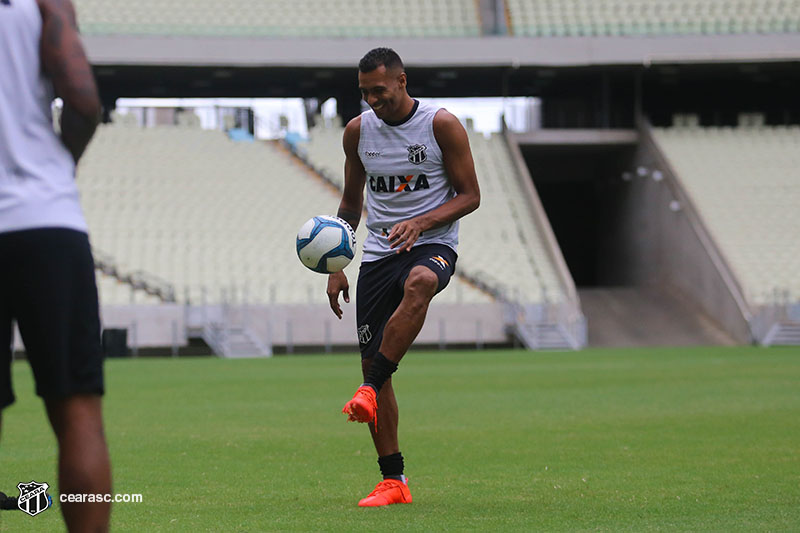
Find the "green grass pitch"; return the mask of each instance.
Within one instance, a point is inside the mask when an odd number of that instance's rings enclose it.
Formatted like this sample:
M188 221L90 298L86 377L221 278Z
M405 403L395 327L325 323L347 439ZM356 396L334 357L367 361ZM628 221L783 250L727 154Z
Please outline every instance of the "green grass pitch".
M144 504L115 504L112 515L113 531L222 531L227 532L316 531L800 531L800 348L735 348L590 350L574 353L536 353L520 351L454 352L411 352L394 378L401 406L401 443L415 503L363 510L355 505L379 481L376 460L365 426L346 422L339 409L359 384L357 356L302 356L255 360L224 360L213 358L111 360L107 365L106 427L112 456L115 493L142 493ZM58 501L54 443L26 363L13 364L17 403L3 413L0 447L0 490L17 496L16 483L32 480L51 483L50 494ZM60 531L63 525L58 504L34 518L19 512L0 512L0 531Z

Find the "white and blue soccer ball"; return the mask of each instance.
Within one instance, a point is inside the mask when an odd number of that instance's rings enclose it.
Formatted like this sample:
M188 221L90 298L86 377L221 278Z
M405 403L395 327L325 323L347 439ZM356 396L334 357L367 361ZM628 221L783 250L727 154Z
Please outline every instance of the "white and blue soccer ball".
M308 220L300 229L297 235L296 244L297 254L301 261L307 268L320 273L334 273L343 270L352 260L356 252L356 244L355 233L350 225L344 220L338 217L321 215Z

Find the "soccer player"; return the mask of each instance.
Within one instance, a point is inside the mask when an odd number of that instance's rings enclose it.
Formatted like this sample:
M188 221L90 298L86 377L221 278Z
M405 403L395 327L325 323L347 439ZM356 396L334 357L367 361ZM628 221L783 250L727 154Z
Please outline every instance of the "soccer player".
M345 128L343 143L345 154L345 187L337 215L355 228L360 221L366 184L366 199L368 236L363 246L363 261L359 272L356 315L364 381L343 409L349 420L369 424L383 479L370 494L359 502L359 506L379 506L412 501L404 471L404 464L398 441L398 407L390 378L422 327L431 299L446 286L455 270L459 219L476 209L480 202L480 193L466 131L450 112L413 100L407 92L407 78L401 58L390 48L377 48L368 52L359 63L358 82L361 95L371 109L350 121ZM344 272L329 276L327 292L332 310L341 319L340 292L349 303L349 284Z
M98 301L91 250L75 180L75 167L96 129L101 109L98 91L77 30L75 11L70 0L0 0L0 410L14 402L11 380L11 320L17 321L35 379L37 394L43 398L48 418L57 438L59 490L60 494L109 494L111 490L110 464L101 415L101 396L104 391ZM110 503L62 503L62 511L68 531L107 531L109 525ZM54 94L63 100L60 137L53 130L51 106Z

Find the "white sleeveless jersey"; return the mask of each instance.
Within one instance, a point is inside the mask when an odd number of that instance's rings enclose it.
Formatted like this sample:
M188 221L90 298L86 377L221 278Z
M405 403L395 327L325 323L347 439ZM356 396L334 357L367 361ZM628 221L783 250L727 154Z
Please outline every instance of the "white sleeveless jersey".
M433 119L439 108L415 101L415 109L409 119L398 125L390 125L378 118L372 110L365 111L361 116L359 155L366 172L366 202L368 235L363 247L363 262L376 261L397 251L389 246L388 235L392 227L396 224L433 210L455 197L456 193L445 171L441 150L435 139L433 129ZM455 221L449 225L423 232L414 246L436 243L446 245L457 251L459 222Z
M0 0L0 232L47 227L59 227L86 231L86 224L79 202L79 195L75 182L75 166L71 155L53 130L51 108L54 93L51 82L43 75L39 51L42 22L37 0Z

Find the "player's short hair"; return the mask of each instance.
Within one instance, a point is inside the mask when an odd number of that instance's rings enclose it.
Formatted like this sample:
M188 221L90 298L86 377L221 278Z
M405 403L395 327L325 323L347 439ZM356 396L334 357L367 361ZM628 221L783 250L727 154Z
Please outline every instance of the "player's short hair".
M376 69L383 64L387 70L399 67L401 69L403 69L403 63L399 55L393 49L384 47L379 47L371 50L362 57L359 63L359 71L363 73L371 72Z

